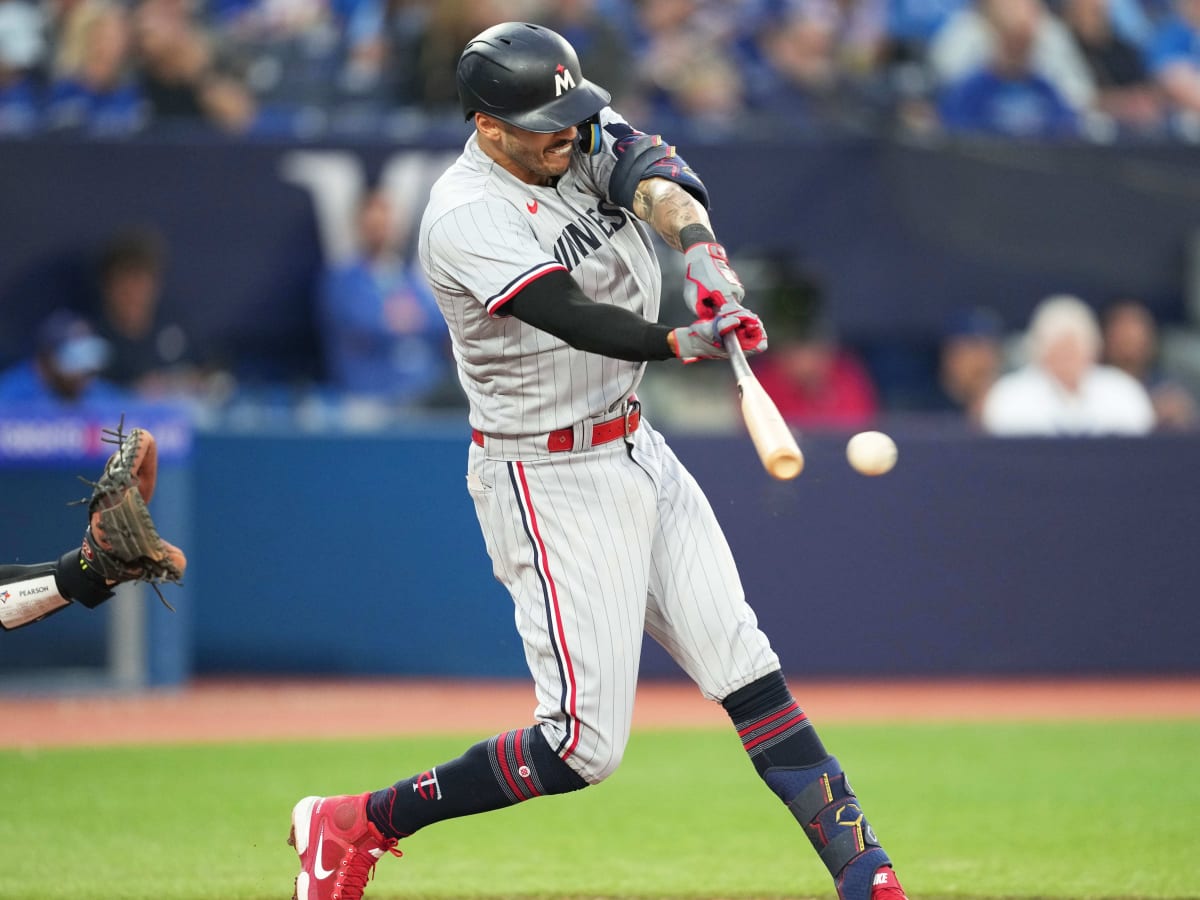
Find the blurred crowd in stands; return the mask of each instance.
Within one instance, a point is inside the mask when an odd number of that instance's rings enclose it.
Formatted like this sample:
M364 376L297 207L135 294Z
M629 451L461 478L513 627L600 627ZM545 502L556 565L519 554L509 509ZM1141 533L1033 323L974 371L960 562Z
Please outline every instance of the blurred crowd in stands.
M1050 295L1035 307L1026 330L1006 331L998 314L989 308L965 305L948 319L924 379L907 383L899 403L894 389L855 347L842 342L829 321L821 282L785 259L746 260L746 284L769 325L771 348L751 364L788 423L802 431L854 432L898 416L1001 436L1088 436L1190 431L1200 428L1200 379L1195 371L1173 371L1162 354L1161 327L1144 303L1126 296L1098 308L1073 295ZM240 386L221 360L207 358L181 323L165 313L161 302L166 246L154 230L134 229L114 234L94 255L95 298L90 309L55 308L40 322L26 358L0 372L0 403L66 411L121 409L124 402L188 404L199 424L254 427L270 422L270 391ZM409 244L387 190L377 187L361 194L353 210L352 239L329 256L319 275L313 312L322 348L324 375L320 381L284 389L280 421L305 428L378 429L449 409L460 422L466 401L455 380L448 338L431 292L404 250ZM725 365L682 367L652 365L640 391L665 427L725 431L738 421L731 377Z
M574 43L588 77L612 91L614 106L639 125L692 141L835 134L909 135L973 132L1014 139L1200 140L1200 0L286 0L0 0L0 140L62 135L113 141L162 134L288 139L424 137L438 129L465 135L452 72L466 40L498 20L521 19L549 24ZM1160 324L1137 298L1049 298L1035 312L1027 334L1007 334L993 311L965 305L947 324L920 383L898 390L883 367L840 342L825 314L820 283L775 261L734 259L771 333L771 352L754 361L760 377L791 423L801 429L862 429L893 413L952 413L969 426L994 433L1130 433L1199 427L1200 374L1182 378L1163 363ZM366 186L323 237L324 259L311 312L321 346L323 379L307 396L318 413L331 405L362 426L387 425L405 411L461 407L445 330L427 286L412 264L411 215L394 215L411 197ZM25 360L0 375L0 401L84 402L93 397L185 398L202 410L229 410L244 393L223 360L206 359L181 323L164 314L161 293L170 249L152 228L122 232L94 249L94 297L44 318ZM707 391L706 381L729 385L724 366L682 380L651 366L647 392ZM660 409L716 410L714 420L668 424L728 427L736 416L709 403L666 403Z
M585 74L612 92L615 106L633 120L703 135L792 135L812 132L980 131L1019 137L1077 137L1103 141L1129 136L1200 140L1200 0L40 0L0 0L0 137L62 132L112 138L199 127L236 135L311 138L329 135L411 137L445 125L459 126L453 67L464 42L487 26L510 18L541 22L561 31L578 49Z

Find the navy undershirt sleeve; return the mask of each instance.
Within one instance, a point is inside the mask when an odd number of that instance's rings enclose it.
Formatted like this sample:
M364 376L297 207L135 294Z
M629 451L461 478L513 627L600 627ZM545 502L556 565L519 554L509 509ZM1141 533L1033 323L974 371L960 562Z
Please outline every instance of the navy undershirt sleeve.
M650 322L628 310L595 302L585 295L568 273L556 270L536 279L509 300L502 310L527 324L556 336L574 348L612 358L630 361L670 360L674 355L667 340L671 327Z

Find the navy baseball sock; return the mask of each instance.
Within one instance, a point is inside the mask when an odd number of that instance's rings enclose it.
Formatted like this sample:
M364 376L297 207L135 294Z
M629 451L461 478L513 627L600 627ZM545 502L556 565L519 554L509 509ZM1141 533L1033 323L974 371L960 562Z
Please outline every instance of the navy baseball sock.
M833 877L840 900L868 900L877 869L892 865L866 818L837 760L828 754L804 713L798 707L780 672L772 673L729 695L723 702L760 776L793 813Z
M386 838L403 838L434 822L503 808L538 796L570 792L587 786L587 782L566 764L547 744L540 727L535 726L501 734L473 746L458 758L389 787L372 793L367 802L367 817Z
M785 766L795 767L812 765L826 758L827 752L807 717L794 700L781 673L777 670L728 695L722 702L741 738L745 748L761 777L770 767Z

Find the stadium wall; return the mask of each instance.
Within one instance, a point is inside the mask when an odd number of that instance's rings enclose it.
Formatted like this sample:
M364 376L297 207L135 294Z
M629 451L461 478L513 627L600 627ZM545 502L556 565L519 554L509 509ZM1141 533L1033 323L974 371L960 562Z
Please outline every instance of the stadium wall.
M844 435L807 436L807 470L794 482L772 482L761 470L748 439L675 436L675 449L706 489L733 548L749 598L790 671L818 675L994 675L1183 673L1200 671L1200 619L1194 612L1200 565L1194 534L1200 486L1200 436L1064 440L999 440L896 427L902 460L893 474L870 480L851 471L843 458ZM301 433L196 435L191 456L170 461L155 506L163 532L189 549L187 589L166 588L179 613L167 613L151 595L153 675L158 683L177 683L192 674L273 673L517 676L525 670L507 593L494 581L464 480L466 443L457 427L363 436ZM9 463L0 470L7 511L0 533L8 558L36 562L77 542L83 513L64 504L79 494L71 467ZM46 622L0 638L0 674L24 667L79 666L103 649L103 614L70 609ZM678 675L674 662L650 643L642 665L647 675ZM47 496L64 502L46 510Z
M675 437L673 446L707 491L736 555L746 592L790 671L818 676L1200 672L1200 619L1194 612L1200 565L1194 534L1200 486L1200 437L1005 441L900 430L901 462L893 474L872 480L855 474L843 460L843 436L807 437L808 469L792 483L773 482L763 474L747 438ZM521 675L525 668L506 592L494 581L464 479L467 446L461 433L439 436L261 438L211 435L200 437L196 459L195 656L198 670L496 676ZM679 673L659 647L648 644L642 671L650 676Z

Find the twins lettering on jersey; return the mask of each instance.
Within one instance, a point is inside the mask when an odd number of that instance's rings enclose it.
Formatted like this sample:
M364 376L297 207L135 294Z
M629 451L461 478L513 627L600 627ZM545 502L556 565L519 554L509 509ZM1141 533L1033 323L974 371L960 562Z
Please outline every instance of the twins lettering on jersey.
M585 213L566 225L560 233L554 244L554 258L569 271L573 270L581 261L600 248L603 242L625 226L627 219L625 211L615 204L603 201L595 208L589 208Z

